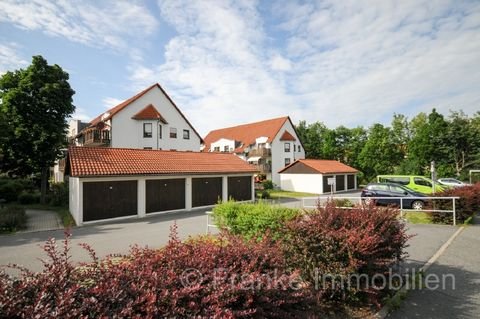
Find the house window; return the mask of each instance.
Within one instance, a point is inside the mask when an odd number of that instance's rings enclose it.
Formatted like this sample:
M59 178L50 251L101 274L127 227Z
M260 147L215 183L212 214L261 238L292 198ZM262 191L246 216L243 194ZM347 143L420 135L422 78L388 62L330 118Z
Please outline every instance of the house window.
M290 143L285 143L284 146L284 151L286 152L290 152Z
M289 158L285 158L285 166L289 165L291 163L291 159Z
M301 146L299 144L297 150L298 148L298 152L301 152Z
M293 152L296 152L296 146L297 145L293 144Z
M143 137L146 138L151 138L152 136L152 123L144 123L143 126Z
M177 138L177 129L175 128L170 128L170 138Z
M159 139L162 139L162 125L159 125L159 129L158 127L159 133Z
M214 147L214 152L220 152L220 147L218 146L216 147Z
M190 134L189 130L183 130L183 139L188 139L186 140L190 139Z
M227 145L225 146L224 147L224 152L229 152L229 146Z

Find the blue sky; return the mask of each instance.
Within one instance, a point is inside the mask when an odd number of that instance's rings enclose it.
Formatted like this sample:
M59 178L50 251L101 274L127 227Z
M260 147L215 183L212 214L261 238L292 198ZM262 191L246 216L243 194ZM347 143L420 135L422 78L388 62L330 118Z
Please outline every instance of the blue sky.
M155 82L160 83L203 136L212 129L290 114L294 123L321 121L330 126L368 126L375 122L389 123L394 112L412 116L422 111L428 112L434 107L446 114L451 110L463 109L468 115L480 110L480 1L407 0L401 1L298 1L202 0L116 1L32 0L28 1L0 0L0 73L27 66L33 55L43 55L51 64L56 63L69 72L72 86L76 92L74 99L77 110L75 117L88 120Z

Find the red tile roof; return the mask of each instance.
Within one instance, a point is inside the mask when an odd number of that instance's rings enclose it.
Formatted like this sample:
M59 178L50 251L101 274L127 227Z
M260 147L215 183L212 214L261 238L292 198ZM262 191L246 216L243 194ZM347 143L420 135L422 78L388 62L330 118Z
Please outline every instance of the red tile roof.
M281 137L280 140L283 141L296 141L296 139L292 134L287 131L284 131L284 132Z
M271 119L258 122L245 124L216 130L209 132L207 136L204 139L205 146L204 151L208 152L210 149L210 145L222 138L238 141L243 145L235 149L235 153L243 152L244 148L255 143L257 137L269 137L267 142L271 143L286 121L290 121L289 117L283 117L279 118Z
M313 169L322 174L345 173L358 173L358 170L340 162L335 160L326 160L304 159L300 159L287 166L278 172L281 173L286 173L287 170L298 163L302 163L307 166Z
M141 120L158 120L165 124L169 124L152 104L150 104L133 116L132 119Z
M256 168L233 154L223 153L186 152L119 148L70 147L68 153L66 172L70 172L70 176L86 177L91 176L115 176L134 175L203 174L240 173L253 173L257 172Z
M122 110L126 107L131 103L135 101L144 95L155 87L161 90L161 91L170 102L184 119L194 132L200 139L201 142L203 142L202 138L184 115L173 101L161 86L157 82L149 87L114 107L96 117L90 122L90 126L94 126L98 124L102 120L102 116L106 113L109 113L109 115L103 119L105 121L111 119L114 115Z

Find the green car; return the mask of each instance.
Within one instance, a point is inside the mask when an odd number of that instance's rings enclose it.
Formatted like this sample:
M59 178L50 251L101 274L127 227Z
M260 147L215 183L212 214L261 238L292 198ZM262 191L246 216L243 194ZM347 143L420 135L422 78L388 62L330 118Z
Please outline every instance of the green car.
M399 184L405 186L414 191L425 194L433 194L433 183L431 179L422 176L408 175L378 175L377 178L377 182L382 183L394 183ZM435 183L435 193L441 192L445 190L443 186L438 183Z

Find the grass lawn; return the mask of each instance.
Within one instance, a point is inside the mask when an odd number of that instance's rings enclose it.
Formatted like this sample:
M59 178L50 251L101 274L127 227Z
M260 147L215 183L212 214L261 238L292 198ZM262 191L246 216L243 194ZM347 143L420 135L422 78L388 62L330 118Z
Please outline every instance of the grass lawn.
M286 197L300 198L301 197L317 197L320 195L316 194L299 192L294 192L279 190L271 190L270 193L270 195L272 199Z
M427 212L406 212L404 213L404 217L409 223L416 224L433 224L432 220L430 216Z

